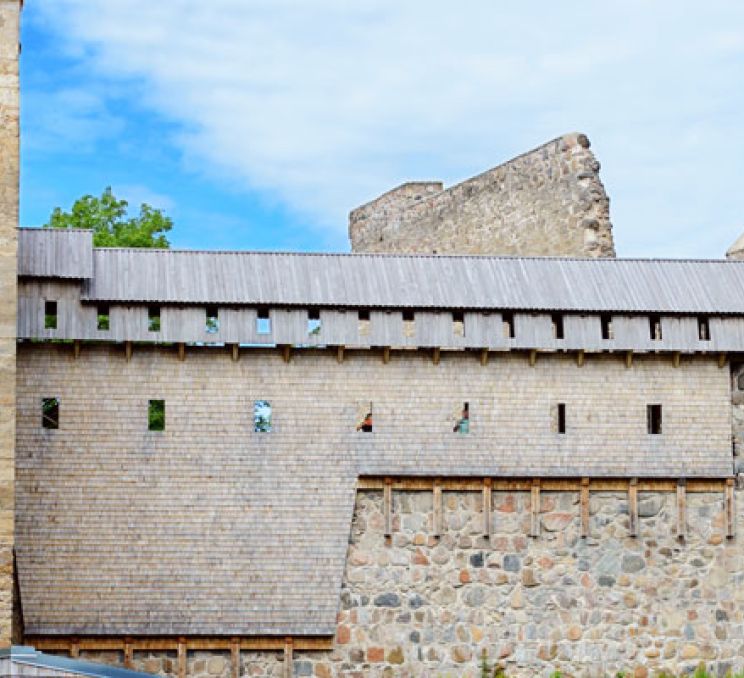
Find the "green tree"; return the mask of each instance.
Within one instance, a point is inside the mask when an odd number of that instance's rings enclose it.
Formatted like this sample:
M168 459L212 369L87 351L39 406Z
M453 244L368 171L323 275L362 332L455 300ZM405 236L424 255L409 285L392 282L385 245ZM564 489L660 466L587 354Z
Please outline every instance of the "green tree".
M113 194L111 187L106 187L100 198L90 195L86 195L75 201L70 212L65 212L59 207L55 208L51 215L48 223L43 226L47 228L76 228L93 230L93 244L97 247L121 247L168 248L170 244L165 235L173 226L172 220L160 210L143 203L138 216L128 217L127 212L128 204L127 200L119 200Z

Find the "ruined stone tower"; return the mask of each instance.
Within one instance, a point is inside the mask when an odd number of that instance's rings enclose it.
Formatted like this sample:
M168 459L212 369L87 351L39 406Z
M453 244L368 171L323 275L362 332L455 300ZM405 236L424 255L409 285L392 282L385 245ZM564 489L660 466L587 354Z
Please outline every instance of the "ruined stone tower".
M18 73L20 0L0 0L0 647L9 645L11 640L13 576L15 408L17 264L17 236L19 189L19 77Z
M351 211L348 228L353 252L362 252L510 255L533 256L614 257L615 253L609 214L609 199L598 176L600 165L589 148L591 143L585 135L575 133L562 136L479 175L447 189L439 182L408 182Z

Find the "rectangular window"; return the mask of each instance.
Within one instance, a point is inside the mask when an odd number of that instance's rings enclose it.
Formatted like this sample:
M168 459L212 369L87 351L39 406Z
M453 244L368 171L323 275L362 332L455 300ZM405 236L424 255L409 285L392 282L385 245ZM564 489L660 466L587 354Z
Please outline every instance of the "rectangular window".
M100 331L106 331L110 330L110 309L108 305L99 305L97 308L97 329Z
M370 332L370 314L369 310L358 310L358 330L360 336L368 336Z
M321 323L320 314L319 310L309 310L308 313L307 331L309 336L316 336L320 334L321 330Z
M562 434L566 433L566 403L557 403L556 420L556 427L557 433Z
M205 310L205 329L207 333L212 334L217 333L219 329L219 324L218 307L214 306L208 306Z
M608 314L603 314L600 316L601 328L601 335L603 340L612 340L614 337L613 325L612 320L612 316Z
M165 431L165 401L161 399L159 400L149 400L148 409L148 431Z
M661 317L658 315L650 315L649 318L649 327L650 337L652 341L662 341L662 334Z
M362 420L358 423L356 427L356 431L359 432L368 433L373 432L373 424L372 403L370 402L368 410L366 414Z
M159 332L161 328L160 306L150 306L148 309L148 330L151 332Z
M710 341L710 335L709 318L702 316L697 317L698 332L698 336L700 341Z
M513 313L509 312L502 312L502 317L504 337L507 338L515 338L515 333L514 320Z
M403 326L403 335L406 337L411 338L415 336L415 316L413 310L406 310L402 312Z
M44 329L57 329L58 317L57 301L46 300L44 306Z
M452 316L453 320L453 335L457 337L465 337L465 329L464 312L453 312Z
M46 429L59 429L60 402L59 399L55 397L50 398L42 398L42 427Z
M662 408L661 404L649 404L647 407L647 433L649 434L658 435L662 433Z
M460 415L453 429L453 432L464 434L469 433L469 402L464 402Z
M553 337L560 340L564 339L564 333L563 314L552 314L551 318L552 322L553 330Z
M271 321L268 308L259 308L257 312L256 327L256 334L271 334Z
M254 431L260 433L267 433L272 431L272 410L270 402L265 400L258 400L254 402Z

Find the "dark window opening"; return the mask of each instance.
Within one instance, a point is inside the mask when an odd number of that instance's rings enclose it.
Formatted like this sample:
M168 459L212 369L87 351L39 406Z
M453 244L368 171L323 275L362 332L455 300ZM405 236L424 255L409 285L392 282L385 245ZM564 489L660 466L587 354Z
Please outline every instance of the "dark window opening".
M566 407L565 403L557 403L557 432L560 434L566 434Z
M148 330L152 332L156 332L160 331L161 327L160 306L150 306L148 309Z
M205 328L207 333L213 334L218 332L219 328L219 322L218 307L214 306L207 306L205 310Z
M268 308L259 308L257 312L256 325L256 330L257 334L271 334L271 320Z
M739 391L744 391L744 371L738 375L737 380L737 386Z
M650 434L657 435L662 433L662 408L661 404L649 404L647 407L647 433Z
M254 402L254 432L261 433L268 433L272 431L272 408L270 402L265 400L258 400Z
M161 399L162 400L149 400L148 405L148 431L165 431L165 401Z
M54 396L53 398L42 398L42 427L46 429L59 429L60 400Z
M373 424L372 403L370 403L369 409L366 415L362 420L356 427L356 431L359 432L369 433L373 431Z
M464 402L460 417L453 428L453 432L464 434L469 433L469 402Z
M601 328L601 335L603 340L610 340L614 338L614 333L613 329L612 316L608 314L603 314L600 316Z
M314 336L320 334L321 328L321 323L320 314L319 310L308 310L308 316L307 327L308 335Z
M657 315L649 316L649 328L650 336L651 340L656 341L660 341L662 338L662 334L661 317Z
M370 314L369 310L358 310L358 330L360 336L365 336L369 335L370 329Z
M553 331L553 335L555 339L564 339L564 331L563 314L553 314L551 317L552 321Z
M46 300L44 306L44 329L57 329L58 315L57 301Z
M415 334L415 316L413 310L406 310L402 312L403 328L403 333L405 337L413 337Z
M465 328L464 313L455 311L452 316L453 320L453 335L459 337L465 337Z
M106 331L110 330L110 309L108 305L101 305L97 307L97 329L100 331Z
M509 338L514 338L515 336L514 318L513 313L509 312L502 312L502 317L504 337Z
M709 341L711 337L710 333L709 320L707 317L697 317L698 333L698 337L700 341Z

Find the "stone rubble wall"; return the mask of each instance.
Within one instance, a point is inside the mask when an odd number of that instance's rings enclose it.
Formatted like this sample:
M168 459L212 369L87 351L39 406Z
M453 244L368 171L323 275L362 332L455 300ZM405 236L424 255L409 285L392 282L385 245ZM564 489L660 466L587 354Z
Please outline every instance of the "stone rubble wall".
M18 73L20 0L0 0L0 647L8 646L11 642L13 583L14 488L15 402L17 239L19 187L19 82Z
M615 253L609 214L609 200L598 174L600 165L589 148L589 141L584 134L567 134L484 173L444 190L441 182L415 182L407 183L352 211L349 217L349 234L353 252L543 256L612 257Z

